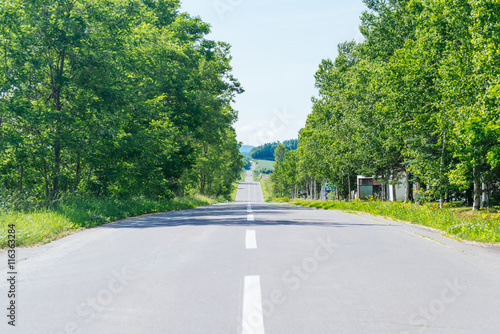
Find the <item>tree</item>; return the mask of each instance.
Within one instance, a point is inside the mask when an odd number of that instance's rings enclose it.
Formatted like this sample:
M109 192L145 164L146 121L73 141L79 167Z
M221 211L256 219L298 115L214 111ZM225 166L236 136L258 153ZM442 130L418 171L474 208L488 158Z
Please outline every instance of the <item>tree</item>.
M363 13L360 29L366 40L362 43L345 42L339 45L336 60L322 60L315 77L319 96L313 99L313 109L300 133L297 164L297 178L310 197L313 182L308 186L311 180L322 180L335 184L346 196L356 174L375 177L385 184L396 183L405 174L407 182L406 202L412 199L413 180L417 183L417 190L439 200L441 205L455 195L462 198L474 184L476 209L485 204L500 170L499 146L498 79L498 22L500 11L497 1L491 0L477 1L469 0L366 0L369 11Z
M56 199L61 193L80 191L103 196L125 196L138 195L167 197L189 191L180 180L195 167L201 158L200 142L210 136L204 144L207 152L218 149L233 162L219 165L219 171L226 176L214 193L227 192L227 184L238 177L233 171L241 162L240 156L233 153L238 147L232 126L238 115L230 106L235 96L243 91L239 83L231 74L229 44L204 39L209 32L208 24L179 11L179 0L141 1L135 0L82 2L66 0L36 0L28 3L18 0L8 0L0 4L0 70L2 74L0 81L1 115L0 126L0 178L5 191L25 190L29 195L50 200Z

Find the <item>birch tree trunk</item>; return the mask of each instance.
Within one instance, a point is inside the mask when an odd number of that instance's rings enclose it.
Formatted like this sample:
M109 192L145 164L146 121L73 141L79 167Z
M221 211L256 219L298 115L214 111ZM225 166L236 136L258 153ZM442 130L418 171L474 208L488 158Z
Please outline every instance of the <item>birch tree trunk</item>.
M482 185L482 195L481 208L488 207L488 186L487 184L483 182Z
M314 194L313 198L314 197L313 199L316 200L317 198L317 190L316 186L317 188L316 180L311 181L313 182L313 189L314 193L312 194Z
M394 174L393 173L391 177L392 183L392 201L396 202L396 187Z
M416 182L415 185L416 194L414 194L415 200L417 204L420 204L420 199L417 202L417 195L420 191L421 190L421 186L420 182ZM420 198L420 196L418 197Z
M411 194L410 183L410 173L408 172L406 172L405 179L405 195L404 202L407 203L409 202L411 198L410 199Z
M348 198L349 202L351 199L351 189L350 180L350 176L348 173L348 189L349 193Z
M481 206L481 184L479 180L475 180L474 183L474 198L473 211L475 211L480 210Z

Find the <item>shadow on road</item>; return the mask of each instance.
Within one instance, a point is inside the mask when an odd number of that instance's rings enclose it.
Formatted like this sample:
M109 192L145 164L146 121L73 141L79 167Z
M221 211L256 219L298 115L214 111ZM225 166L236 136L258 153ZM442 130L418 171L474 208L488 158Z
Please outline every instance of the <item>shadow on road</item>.
M150 228L167 227L190 226L205 226L209 225L230 226L295 226L302 225L312 227L366 227L370 226L377 227L390 227L389 225L366 222L352 215L349 223L345 217L331 214L315 215L312 218L312 213L319 210L310 208L279 205L252 204L252 212L247 212L247 204L241 204L232 202L224 205L216 205L189 210L173 212L143 215L138 217L131 218L101 226L100 228L111 228L115 229L128 228ZM251 221L247 220L247 214L253 215L255 220ZM311 211L310 215L301 211ZM336 221L340 218L345 221Z

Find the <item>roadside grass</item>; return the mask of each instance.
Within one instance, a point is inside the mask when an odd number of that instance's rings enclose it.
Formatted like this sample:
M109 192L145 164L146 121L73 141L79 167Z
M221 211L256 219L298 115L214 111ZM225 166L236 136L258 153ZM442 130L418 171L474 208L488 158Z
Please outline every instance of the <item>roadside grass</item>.
M269 175L267 175L261 174L261 177L259 181L261 185L261 187L263 194L264 199L266 202L270 202L272 200L271 187L272 189L271 182Z
M230 201L235 201L238 189L239 183L244 181L242 181L241 179L238 181L233 183L232 191L231 192L230 197Z
M366 201L355 200L351 201L334 201L302 200L299 199L295 200L289 200L290 204L324 209L350 211L359 211L394 219L434 228L444 231L449 235L453 236L466 240L488 243L500 243L500 212L489 212L485 211L476 213L462 208L446 207L440 210L436 203L425 205L421 205L410 203L383 201L374 200ZM285 199L279 199L282 201L288 201Z
M16 246L29 246L46 243L67 235L71 232L93 227L125 218L149 213L164 212L188 209L212 204L224 200L221 198L215 199L199 196L188 198L175 198L171 200L154 200L141 197L126 199L94 199L82 197L63 200L52 209L41 209L23 212L15 211L0 211L0 248L5 248L7 244L7 233L8 225L15 224Z

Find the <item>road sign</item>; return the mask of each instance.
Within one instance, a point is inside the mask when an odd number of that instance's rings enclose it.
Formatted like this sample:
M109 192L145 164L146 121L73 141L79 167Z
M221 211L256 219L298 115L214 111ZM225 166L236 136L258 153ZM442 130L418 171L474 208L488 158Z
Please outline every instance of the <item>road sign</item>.
M332 186L331 184L327 183L325 185L325 192L329 192L336 191L336 186L334 185Z

